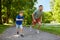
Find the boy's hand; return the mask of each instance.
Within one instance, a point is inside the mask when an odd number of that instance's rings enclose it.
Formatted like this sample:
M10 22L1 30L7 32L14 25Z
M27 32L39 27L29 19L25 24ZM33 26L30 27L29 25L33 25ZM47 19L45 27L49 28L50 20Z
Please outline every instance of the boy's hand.
M22 21L24 20L22 19L18 19Z

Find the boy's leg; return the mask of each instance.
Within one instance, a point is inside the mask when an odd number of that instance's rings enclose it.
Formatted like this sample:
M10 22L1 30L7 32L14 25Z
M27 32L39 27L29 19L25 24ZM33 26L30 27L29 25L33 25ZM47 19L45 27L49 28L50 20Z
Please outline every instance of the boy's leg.
M18 35L19 33L19 25L16 24L16 31Z
M20 27L20 33L23 33L23 28L21 24Z
M23 32L23 27L21 23L20 28L20 33L22 37L24 37Z

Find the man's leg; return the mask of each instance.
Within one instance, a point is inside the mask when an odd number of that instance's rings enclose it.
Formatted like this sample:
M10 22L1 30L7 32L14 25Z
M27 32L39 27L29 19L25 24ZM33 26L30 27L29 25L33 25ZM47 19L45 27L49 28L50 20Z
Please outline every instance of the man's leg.
M33 19L32 21L32 26L30 26L30 30L31 32L33 27L34 29L34 27L36 23L36 21L35 23Z
M33 29L36 24L36 21L33 20L32 23L32 27Z
M38 24L37 31L38 34L40 29L41 23L41 19L39 18L37 19L36 19Z
M38 34L41 26L41 22L38 22L38 25L37 32Z
M34 27L36 23L36 21L35 23L33 19L32 24L32 26L30 26L30 30L31 32L33 27L34 29Z
M38 22L39 26L38 25L38 30L40 30L41 24L41 22Z
M34 25L33 23L32 28L34 28L35 24Z

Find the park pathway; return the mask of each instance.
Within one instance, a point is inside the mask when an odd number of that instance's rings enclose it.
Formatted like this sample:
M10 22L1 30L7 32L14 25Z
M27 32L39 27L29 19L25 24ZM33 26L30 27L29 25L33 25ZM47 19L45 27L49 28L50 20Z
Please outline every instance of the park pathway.
M14 27L10 27L12 28L9 28L4 32L2 36L0 36L0 40L60 40L60 36L56 36L56 35L45 32L41 31L39 32L41 33L37 34L35 29L31 29L34 31L30 31L30 28L28 28L24 27L24 37L18 36L20 37L15 37L16 33L16 28Z

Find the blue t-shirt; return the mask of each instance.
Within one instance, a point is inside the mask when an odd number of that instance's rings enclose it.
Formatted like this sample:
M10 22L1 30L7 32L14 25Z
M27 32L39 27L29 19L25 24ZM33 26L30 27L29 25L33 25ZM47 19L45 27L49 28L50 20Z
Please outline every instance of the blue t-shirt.
M16 24L19 25L23 24L22 23L22 21L20 20L16 20ZM24 17L19 15L18 14L16 18L19 19L23 19Z

